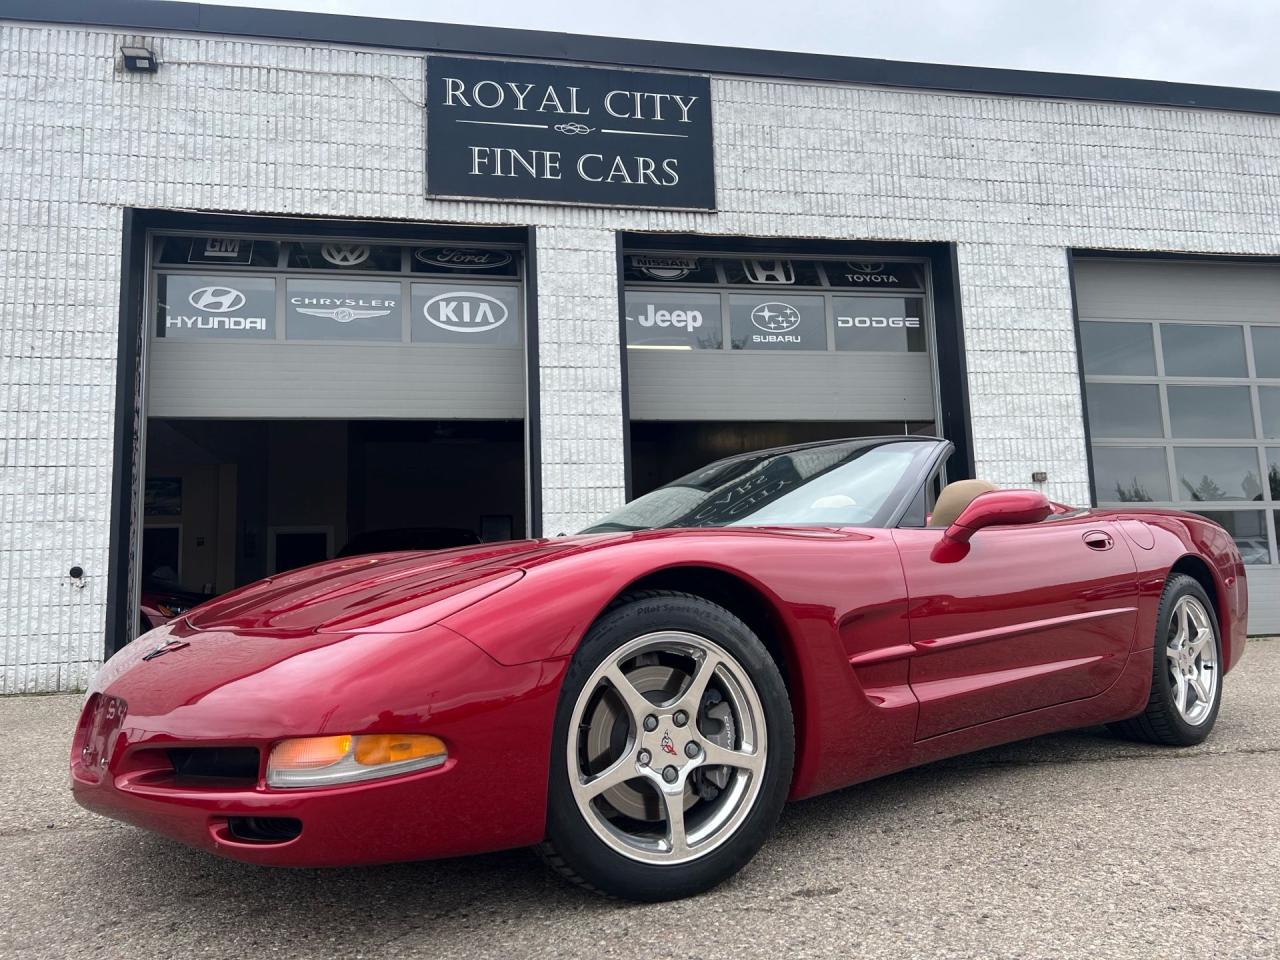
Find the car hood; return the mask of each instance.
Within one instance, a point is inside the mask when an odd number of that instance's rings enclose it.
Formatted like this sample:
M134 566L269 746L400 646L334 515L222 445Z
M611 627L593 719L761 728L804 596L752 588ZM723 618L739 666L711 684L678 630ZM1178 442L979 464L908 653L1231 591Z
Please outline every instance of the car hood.
M398 552L344 558L294 570L251 584L197 607L186 616L187 625L199 631L222 631L296 636L315 632L403 632L425 626L518 580L525 566L545 560L549 556L612 537L593 536L538 540L526 540L426 552Z

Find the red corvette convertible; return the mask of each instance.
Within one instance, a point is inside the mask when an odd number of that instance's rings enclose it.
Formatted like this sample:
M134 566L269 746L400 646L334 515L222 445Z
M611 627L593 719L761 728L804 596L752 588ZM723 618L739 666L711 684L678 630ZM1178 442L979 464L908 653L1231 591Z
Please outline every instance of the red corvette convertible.
M88 697L73 743L72 789L83 806L219 854L258 864L321 866L433 858L536 844L553 869L593 889L643 901L701 892L741 868L764 843L786 799L811 796L942 757L1064 728L1107 723L1124 735L1171 746L1199 743L1215 724L1225 674L1244 652L1247 597L1242 558L1225 530L1202 518L1169 510L1073 510L1030 491L1001 491L975 480L937 487L949 443L934 438L894 437L806 444L725 459L635 500L576 537L338 559L257 583L202 605L129 645L105 665Z

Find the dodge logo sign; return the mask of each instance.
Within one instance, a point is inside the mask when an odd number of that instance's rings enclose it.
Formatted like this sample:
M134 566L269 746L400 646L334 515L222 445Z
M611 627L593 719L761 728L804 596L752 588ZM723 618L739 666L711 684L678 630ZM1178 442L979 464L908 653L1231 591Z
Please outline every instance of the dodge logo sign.
M188 297L189 302L197 309L212 313L227 313L238 309L245 304L246 299L243 293L233 288L224 286L206 286L194 290Z
M801 318L796 308L787 303L775 302L767 302L758 305L751 310L751 322L759 329L772 333L783 333L793 330L799 325Z
M446 292L432 297L423 307L424 316L429 322L442 329L460 333L477 333L495 329L507 321L508 309L502 301L487 294L471 291Z

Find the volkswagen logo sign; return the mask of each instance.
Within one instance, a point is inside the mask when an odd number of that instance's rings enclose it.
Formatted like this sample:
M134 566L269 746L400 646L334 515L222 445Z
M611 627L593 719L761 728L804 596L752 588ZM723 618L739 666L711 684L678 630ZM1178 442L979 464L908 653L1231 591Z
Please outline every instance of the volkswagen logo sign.
M799 325L801 318L799 311L790 304L779 302L766 302L758 305L751 310L751 323L761 330L772 333L784 333L793 330Z
M238 290L225 286L206 286L194 290L189 296L189 301L196 309L209 313L227 313L238 309L244 305L246 301L245 295Z
M367 244L329 243L321 246L321 255L330 264L341 267L352 267L364 263L370 257L370 249Z
M461 333L478 333L492 330L500 326L508 319L508 309L502 301L487 294L471 291L451 291L434 296L423 305L424 316L429 322L444 330Z

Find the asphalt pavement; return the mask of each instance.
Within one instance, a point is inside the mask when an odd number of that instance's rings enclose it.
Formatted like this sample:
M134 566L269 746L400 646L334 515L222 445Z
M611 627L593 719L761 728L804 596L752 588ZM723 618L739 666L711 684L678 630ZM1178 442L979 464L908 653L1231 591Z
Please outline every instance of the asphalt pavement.
M709 894L684 902L640 906L601 900L551 877L528 850L440 862L341 870L272 870L231 863L88 813L69 798L65 764L80 697L0 698L0 726L8 745L0 754L0 957L45 958L488 958L582 957L607 958L974 957L1278 957L1280 946L1280 640L1251 641L1246 658L1228 678L1217 730L1201 748L1174 750L1129 744L1099 728L1046 737L947 761L789 806L775 837L741 875Z

